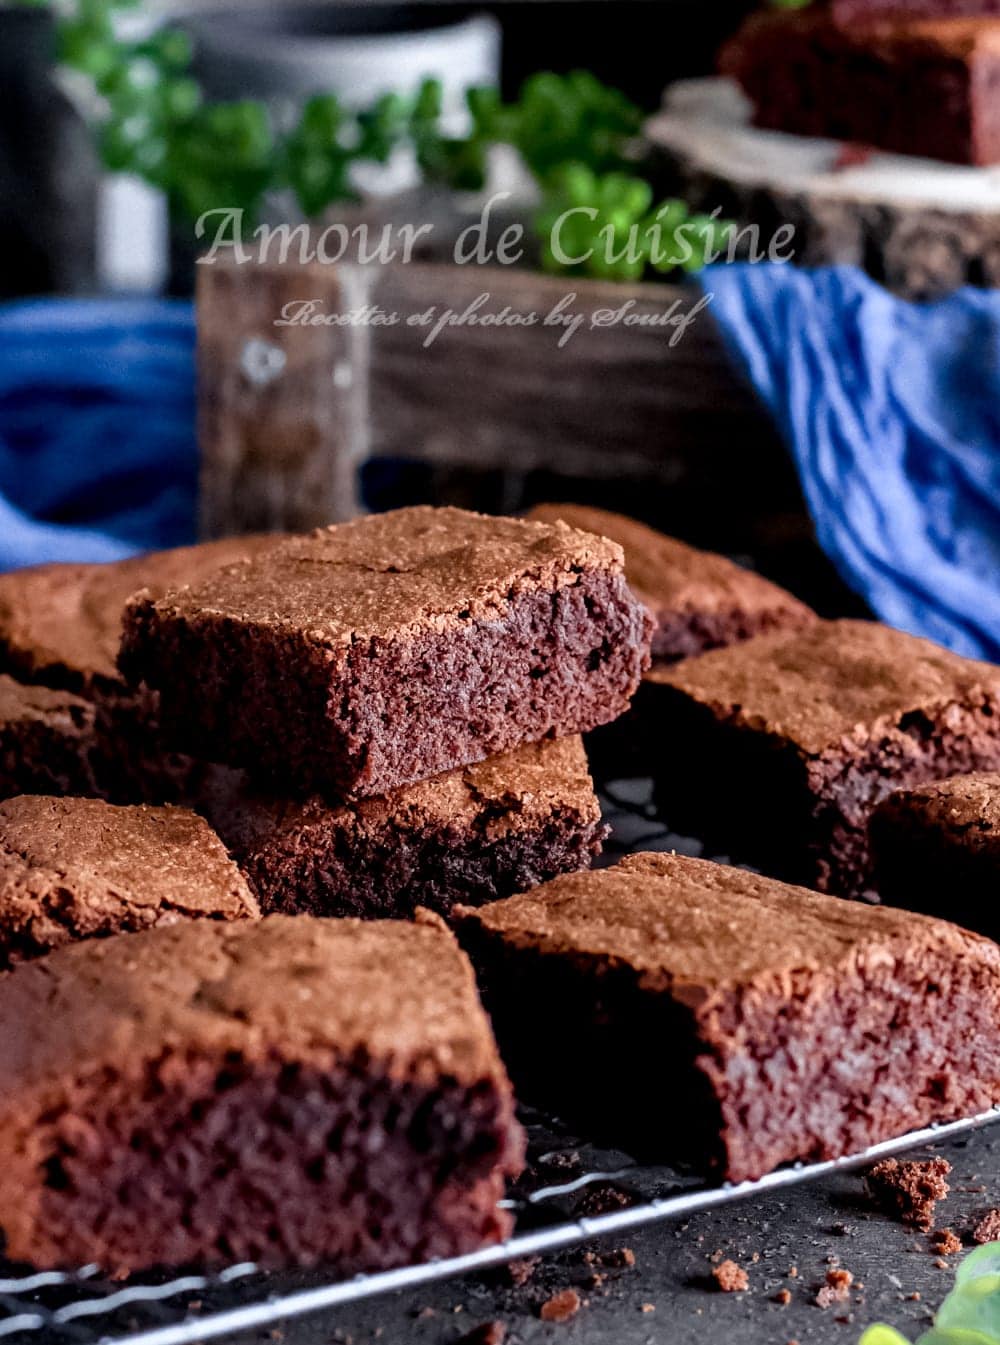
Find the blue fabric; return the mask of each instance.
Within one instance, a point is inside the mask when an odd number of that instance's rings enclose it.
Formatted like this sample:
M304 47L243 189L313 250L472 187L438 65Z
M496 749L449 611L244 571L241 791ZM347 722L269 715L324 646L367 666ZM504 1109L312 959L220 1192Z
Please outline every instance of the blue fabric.
M0 570L52 560L111 561L146 549L185 544L194 539L197 472L195 421L194 323L191 304L162 301L85 302L40 300L0 308Z
M820 543L848 583L865 597L877 616L898 627L935 639L962 653L1000 661L1000 292L967 289L934 304L914 305L894 297L852 267L809 271L773 264L709 267L700 280L728 343L772 413L793 453Z

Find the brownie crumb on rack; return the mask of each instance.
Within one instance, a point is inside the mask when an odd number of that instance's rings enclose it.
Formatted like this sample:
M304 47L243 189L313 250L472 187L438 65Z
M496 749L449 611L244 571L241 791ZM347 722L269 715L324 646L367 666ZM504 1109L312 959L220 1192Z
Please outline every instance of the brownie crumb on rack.
M816 1305L822 1308L827 1308L835 1303L844 1302L849 1298L850 1290L854 1282L853 1274L848 1270L838 1267L827 1270L825 1282L817 1291L815 1299Z
M582 1306L582 1301L578 1292L572 1288L566 1288L556 1293L542 1303L539 1309L539 1316L543 1321L556 1323L566 1322L576 1315Z
M934 1213L937 1203L945 1199L950 1189L947 1177L951 1171L951 1164L944 1158L936 1157L928 1160L902 1160L887 1158L874 1165L866 1174L865 1181L869 1193L880 1208L906 1224L928 1232L933 1227Z
M792 1301L792 1295L790 1291L787 1287L782 1287L774 1296L774 1301L782 1306L786 1306Z
M931 1250L939 1256L947 1256L957 1254L962 1248L962 1241L951 1228L941 1228L931 1233ZM985 1237L982 1241L991 1241L993 1237Z
M746 1291L749 1286L749 1278L746 1270L731 1259L725 1259L712 1269L711 1274L719 1290L728 1293Z
M981 1245L992 1241L1000 1240L1000 1209L994 1208L985 1213L977 1222L972 1231L972 1238L974 1242Z

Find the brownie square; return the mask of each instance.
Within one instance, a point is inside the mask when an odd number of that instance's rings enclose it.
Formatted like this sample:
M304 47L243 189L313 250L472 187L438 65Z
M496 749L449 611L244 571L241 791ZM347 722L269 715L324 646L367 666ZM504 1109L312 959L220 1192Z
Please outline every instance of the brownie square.
M633 592L649 610L655 622L651 651L654 662L672 662L775 630L800 628L816 620L815 613L786 590L720 555L696 549L626 516L581 505L543 504L530 509L527 518L552 524L560 520L574 528L609 538L623 547L626 578Z
M647 699L662 760L658 782L659 799L674 830L700 836L717 851L748 860L779 877L847 895L859 895L870 886L867 826L872 811L889 793L954 774L1000 767L1000 668L960 657L930 642L870 621L818 622L801 632L770 635L649 673Z
M996 95L1000 74L1000 21L996 18L937 18L875 19L846 27L821 6L804 9L754 13L725 48L720 59L721 72L737 80L754 106L756 125L793 134L863 143L899 153L970 165L989 165L1000 161L1000 116Z
M61 949L0 979L0 1214L8 1256L44 1268L96 1264L110 1271L252 1261L264 1267L315 1265L340 1276L466 1252L508 1234L511 1216L498 1206L506 1176L519 1170L523 1149L509 1085L466 960L444 928L399 922L332 921L276 916L258 922L183 924Z
M97 791L93 762L97 748L94 707L83 699L67 692L21 684L0 673L0 798L23 794L91 794Z
M446 915L456 902L476 904L528 889L563 872L589 867L606 833L579 737L525 745L501 756L404 787L387 796L337 806L317 795L301 801L265 793L244 774L220 767L206 775L197 803L241 866L265 912L304 913L326 916L411 917L418 904Z
M986 939L921 915L828 897L734 868L671 854L640 854L602 871L563 876L533 891L476 909L457 908L457 934L473 959L505 1059L521 1100L543 1104L586 1132L645 1157L696 1163L733 1180L754 1179L787 1162L832 1159L929 1123L985 1110L1000 1098L1000 948Z
M51 564L0 574L0 670L22 682L58 689L91 703L88 752L91 781L53 788L50 792L95 794L121 802L181 800L197 778L196 762L168 751L161 742L158 725L158 696L145 686L131 691L115 666L126 600L140 588L158 594L175 585L196 581L222 565L267 548L280 539L252 535L154 553L111 564ZM79 702L63 698L75 717L81 714Z
M881 898L889 904L943 916L995 939L1000 938L1000 773L972 773L893 794L873 812L869 829L875 883Z
M95 799L27 795L0 802L0 968L5 969L72 941L171 924L183 919L235 920L259 917L259 907L241 872L203 818L179 807L117 806Z
M334 795L372 796L506 751L522 742L577 734L622 714L647 664L651 622L624 582L621 550L612 543L567 528L418 506L364 518L293 539L258 558L227 567L200 584L172 591L162 598L139 594L128 606L120 663L133 681L144 680L160 690L163 721L176 747Z

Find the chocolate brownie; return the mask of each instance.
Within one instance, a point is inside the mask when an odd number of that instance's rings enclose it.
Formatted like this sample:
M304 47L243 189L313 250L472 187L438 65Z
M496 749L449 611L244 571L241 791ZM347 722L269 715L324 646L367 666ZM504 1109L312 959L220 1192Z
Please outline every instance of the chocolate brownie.
M197 582L220 567L274 546L280 537L252 535L146 554L111 564L48 564L0 574L0 668L19 680L67 689L92 700L101 694L119 694L127 690L116 666L124 608L128 599L142 588L158 595L177 585Z
M65 690L85 699L94 705L93 747L89 754L94 777L92 787L65 791L93 793L122 802L182 799L198 769L193 761L166 751L158 733L158 698L146 687L131 692L115 667L125 601L140 588L159 593L177 584L196 581L222 565L267 548L278 538L250 536L154 553L111 564L51 564L0 574L0 669L20 681Z
M252 1261L266 1267L318 1263L338 1276L466 1252L508 1234L511 1216L498 1206L506 1177L521 1167L522 1141L507 1080L467 962L444 927L273 916L261 921L179 925L64 948L0 981L0 1213L9 1257L49 1268L95 1263L110 1270Z
M863 143L899 153L970 165L989 165L1000 161L1000 25L997 18L916 18L875 20L846 28L822 8L811 6L806 9L759 12L752 15L721 53L721 71L737 80L753 104L758 126L800 135Z
M633 592L651 612L655 623L652 645L653 662L671 662L774 630L802 628L816 619L814 612L782 588L714 553L698 550L627 517L595 508L576 505L542 504L529 511L528 518L550 524L560 520L577 529L609 538L623 547L626 578Z
M259 917L259 907L239 869L204 819L185 809L172 807L115 806L97 799L26 796L0 801L0 969L42 955L68 942L198 918L233 920Z
M639 854L601 871L563 876L533 891L476 909L456 908L457 933L477 967L485 1000L519 1097L550 1106L574 1126L645 1157L694 1162L735 1180L756 1178L788 1161L831 1159L926 1124L984 1110L1000 1098L1000 948L987 940L926 916L824 896L735 868L671 854Z
M566 527L417 506L316 531L165 596L139 595L128 605L120 664L133 681L145 680L160 691L164 725L176 746L334 795L372 796L506 751L522 742L579 733L622 714L648 662L652 620L626 587L620 547Z
M883 900L893 905L940 915L994 938L1000 938L1000 773L975 773L892 794L872 815L869 830L875 884Z
M0 673L0 798L23 794L90 794L96 791L93 760L96 749L95 710L89 702L68 692L21 684Z
M659 799L674 830L703 837L717 852L735 854L783 878L847 895L864 893L870 882L867 823L874 807L893 791L962 772L1000 767L1000 667L965 659L929 642L870 621L819 622L804 631L771 635L650 672L646 710L656 717L656 747L663 763L658 780Z
M207 774L198 804L242 867L266 913L410 917L418 904L446 914L456 901L475 904L528 889L563 872L589 867L606 834L579 737L525 745L507 754L404 787L388 796L339 805L328 804L320 795L301 801L277 798L256 788L244 773L221 767Z

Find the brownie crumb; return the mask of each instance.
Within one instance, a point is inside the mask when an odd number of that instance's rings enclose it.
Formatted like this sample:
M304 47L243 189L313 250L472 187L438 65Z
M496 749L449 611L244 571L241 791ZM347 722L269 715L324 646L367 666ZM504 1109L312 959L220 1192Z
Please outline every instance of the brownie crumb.
M635 1255L631 1248L623 1247L602 1251L589 1250L584 1253L582 1258L585 1264L592 1267L600 1267L604 1269L618 1269L634 1267L636 1260Z
M783 1287L774 1296L774 1301L782 1306L786 1306L792 1301L792 1295L788 1287Z
M571 1287L555 1293L540 1306L539 1313L541 1320L549 1322L566 1322L576 1315L581 1306L581 1300L577 1291Z
M651 1303L643 1303L640 1309L642 1313L647 1314L655 1312L655 1305Z
M951 1170L951 1165L946 1159L938 1157L928 1160L900 1161L894 1158L884 1159L869 1170L866 1176L866 1184L870 1195L879 1207L898 1218L905 1224L927 1231L932 1228L935 1205L947 1196L950 1188L946 1179Z
M719 1290L723 1292L736 1292L745 1291L749 1286L749 1279L746 1271L735 1262L727 1259L714 1267L711 1273Z
M954 1255L962 1249L962 1242L951 1228L942 1228L935 1231L931 1236L931 1249L940 1256Z
M833 1268L827 1271L825 1283L817 1292L815 1299L816 1305L824 1309L837 1302L845 1302L849 1297L850 1289L854 1281L853 1273L843 1268Z
M503 1345L506 1335L506 1328L503 1322L496 1319L479 1325L461 1338L459 1345Z
M634 1203L632 1197L618 1188L606 1183L598 1183L588 1189L579 1203L577 1214L583 1217L594 1216L628 1207Z
M540 1262L539 1256L514 1260L508 1263L505 1269L507 1277L512 1287L522 1287L531 1280Z
M981 1217L974 1227L972 1234L973 1241L978 1244L983 1244L1000 1239L1000 1209L994 1208Z

